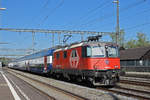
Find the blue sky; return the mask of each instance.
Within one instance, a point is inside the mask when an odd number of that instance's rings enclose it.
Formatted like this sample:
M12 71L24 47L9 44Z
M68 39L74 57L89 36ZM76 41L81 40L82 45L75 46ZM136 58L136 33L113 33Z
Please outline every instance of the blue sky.
M1 14L0 19L0 26L4 28L19 28L35 29L68 30L85 30L89 31L110 32L114 32L116 28L116 6L113 2L113 0L1 0L1 7L3 7L8 8L4 11L0 11ZM125 30L126 35L125 38L127 40L131 39L135 39L136 35L137 32L141 32L145 33L150 39L149 33L150 21L150 0L120 0L120 28ZM20 48L24 48L24 49L33 47L32 46L32 34L30 33L20 33L12 32L0 31L0 42L7 42L11 44L5 45L0 45L0 48L10 48L15 49ZM52 43L51 42L51 34L47 34L39 33L35 35L35 49L42 49L51 47ZM81 41L78 35L73 35L73 37L69 40L73 42L77 41ZM58 44L57 34L55 37L55 43ZM107 41L110 41L110 38L106 37L102 38Z

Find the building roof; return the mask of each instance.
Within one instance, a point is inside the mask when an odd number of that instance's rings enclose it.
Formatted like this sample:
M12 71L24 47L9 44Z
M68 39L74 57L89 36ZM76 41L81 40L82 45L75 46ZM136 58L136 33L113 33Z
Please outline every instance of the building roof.
M150 46L146 47L135 48L123 50L120 51L120 60L138 60L142 58L149 50L150 52Z

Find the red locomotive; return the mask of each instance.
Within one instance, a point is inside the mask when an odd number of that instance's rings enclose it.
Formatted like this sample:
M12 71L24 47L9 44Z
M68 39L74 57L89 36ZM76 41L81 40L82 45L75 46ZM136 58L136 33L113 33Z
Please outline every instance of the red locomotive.
M118 46L114 43L102 42L98 42L99 36L93 36L88 38L89 40L87 41L74 44L67 46L56 47L41 51L15 60L9 63L9 67L17 69L24 70L36 73L45 74L49 74L58 78L63 77L64 77L70 80L85 81L90 82L94 85L114 85L119 79L120 64L120 60L118 56Z
M51 74L59 76L59 77L62 76L71 80L71 79L74 80L82 81L84 80L89 81L94 85L113 85L118 81L119 81L120 60L118 56L118 46L114 43L103 42L93 41L87 41L85 42L84 42L73 44L69 46L59 48L54 51L53 56L53 69L51 70Z

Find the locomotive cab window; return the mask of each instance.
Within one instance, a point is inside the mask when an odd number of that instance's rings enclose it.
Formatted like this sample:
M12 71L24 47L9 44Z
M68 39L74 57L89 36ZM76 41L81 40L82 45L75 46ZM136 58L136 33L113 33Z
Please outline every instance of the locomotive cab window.
M56 58L59 59L59 55L60 57L59 53L56 53Z
M86 47L82 47L82 57L105 57L105 48L102 46L84 46Z
M86 48L88 48L86 46L82 46L82 56L83 58L87 57L86 52L87 52Z
M88 56L97 57L105 57L105 51L103 46L93 46L87 49L87 54Z
M114 46L105 46L106 52L106 56L109 57L118 57L119 56L118 52L118 48Z
M63 54L64 58L67 58L67 51L64 51Z

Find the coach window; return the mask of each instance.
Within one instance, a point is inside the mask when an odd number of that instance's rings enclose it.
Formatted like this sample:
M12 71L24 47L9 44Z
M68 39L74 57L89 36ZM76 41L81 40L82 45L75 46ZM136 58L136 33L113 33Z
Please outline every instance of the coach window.
M64 51L63 55L64 53L64 58L67 58L67 51Z
M56 56L57 59L59 59L59 53L57 53Z

